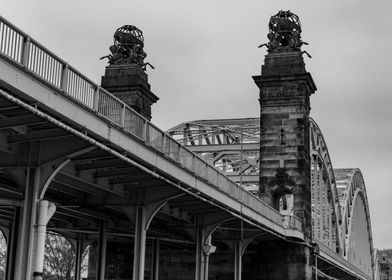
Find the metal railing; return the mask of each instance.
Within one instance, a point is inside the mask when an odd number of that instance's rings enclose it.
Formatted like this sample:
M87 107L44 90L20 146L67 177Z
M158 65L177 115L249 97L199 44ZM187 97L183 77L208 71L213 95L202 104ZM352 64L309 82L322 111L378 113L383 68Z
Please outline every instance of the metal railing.
M366 273L362 271L342 256L332 250L327 246L325 245L320 241L316 239L317 240L315 240L319 247L320 251L324 253L337 262L346 267L352 271L357 275L362 277L364 279L372 279L372 276L367 275Z
M214 187L227 194L278 224L284 227L302 230L302 223L297 217L286 218L261 200L232 181L226 176L197 155L193 153L132 109L132 108L86 77L16 27L0 16L0 56L4 56L20 66L27 72L39 80L49 84L60 93L75 101L80 105L88 108L135 136L144 143L178 163L182 167L195 174L209 183Z

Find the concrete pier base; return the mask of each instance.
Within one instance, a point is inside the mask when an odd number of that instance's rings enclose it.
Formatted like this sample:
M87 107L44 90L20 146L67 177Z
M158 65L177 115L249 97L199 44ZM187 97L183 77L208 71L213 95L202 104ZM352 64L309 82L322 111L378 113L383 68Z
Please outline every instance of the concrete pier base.
M245 252L243 259L243 270L242 275L243 279L254 280L309 280L313 279L312 270L312 260L310 248L306 245L299 244L282 241L266 241L256 244L251 244Z

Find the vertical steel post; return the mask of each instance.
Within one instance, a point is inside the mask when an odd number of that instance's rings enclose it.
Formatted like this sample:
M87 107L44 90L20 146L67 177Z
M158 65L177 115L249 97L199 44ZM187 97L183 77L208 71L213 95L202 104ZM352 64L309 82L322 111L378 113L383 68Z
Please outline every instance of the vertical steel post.
M38 204L38 211L37 209L38 218L36 232L37 232L36 251L35 267L34 268L33 278L36 280L42 279L43 277L44 254L45 243L46 229L46 223L45 221L47 217L48 213L48 201L44 200L40 200Z
M125 128L125 118L126 106L124 102L122 105L120 119L120 125L124 130Z
M205 262L204 265L204 280L208 280L209 270L209 254L205 254L204 257Z
M160 258L159 254L160 250L160 241L159 239L155 239L153 242L153 250L152 263L152 267L151 280L158 280L159 278L159 262Z
M33 276L34 280L39 280L43 278L44 257L45 245L46 233L47 223L54 213L56 208L54 204L46 200L40 200L38 203L38 209L37 214L38 214L36 226L36 239L35 254L34 261L35 259L34 271Z
M234 280L241 280L242 276L242 244L241 240L237 240L235 241L234 242Z
M96 86L94 90L93 105L93 110L97 112L98 112L99 107L99 103L100 87L98 86Z
M75 261L75 280L81 280L81 270L82 254L83 244L82 239L81 237L77 237L79 238L76 240L76 244Z
M22 50L21 57L21 63L23 66L27 68L28 66L29 59L30 47L30 37L24 37L23 40Z
M104 280L105 278L105 273L106 257L107 239L107 235L106 226L104 221L100 221L99 227L99 231L98 252L97 264L96 273L96 279L99 280Z
M241 135L240 139L241 143L240 150L240 185L242 188L243 184L243 131L241 128Z
M135 231L134 252L133 275L133 280L144 280L145 258L146 234L145 223L146 225L146 210L145 206L138 206L136 208Z
M150 141L148 131L148 125L147 121L143 119L143 127L142 136L142 140L146 141L145 142L150 144Z
M205 242L205 244L203 241L202 245L201 243L203 252L204 260L203 280L208 280L209 276L209 260L210 254L214 253L216 249L216 247L212 245L211 241L212 237L211 235L210 235ZM204 240L203 238L202 240Z
M202 249L204 237L204 230L202 227L198 226L196 228L196 259L195 276L195 280L203 280L204 278L204 273L203 275L205 261L204 254Z
M26 169L24 194L23 209L20 214L19 221L19 226L17 241L17 251L15 259L14 275L14 279L30 279L32 274L32 269L34 248L34 239L35 235L34 228L34 223L36 218L38 190L40 179L40 168L35 166L39 165L40 149L40 143L31 143L29 149L29 164Z
M15 279L14 275L15 271L14 272L16 254L17 250L17 240L19 223L20 211L20 207L15 207L14 217L11 228L9 233L9 237L7 247L7 254L6 271L6 275L5 279L7 280L11 280Z
M61 76L61 81L60 86L61 84L61 90L65 92L67 92L68 88L67 89L68 78L68 74L69 68L68 64L63 64Z

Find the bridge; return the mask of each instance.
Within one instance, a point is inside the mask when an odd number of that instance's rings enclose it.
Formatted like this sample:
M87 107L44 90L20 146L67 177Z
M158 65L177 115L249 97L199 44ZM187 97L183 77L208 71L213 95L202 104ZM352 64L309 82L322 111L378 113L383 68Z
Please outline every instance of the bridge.
M278 134L274 133L268 125L260 125L260 119L210 120L187 122L165 132L150 122L150 107L157 99L150 90L145 71L146 63L138 63L143 50L133 59L132 52L119 58L113 50L101 85L96 84L8 21L0 16L0 227L7 241L6 279L43 279L46 232L50 231L62 235L73 244L75 255L74 280L83 279L80 270L84 248L90 247L87 279L243 279L373 279L374 261L369 211L364 182L359 169L333 169L324 138L315 121L294 111L294 122L300 124L303 134L296 132L290 121L279 119ZM274 93L263 84L266 76L269 84L277 82L268 74L269 64L279 62L281 49L275 53L273 44L268 46L270 54L266 55L265 75L254 77L263 98ZM119 80L113 84L110 79L119 77L112 73L131 73L133 84L129 87L135 99L120 98L123 92L116 92ZM293 75L306 83L306 101L315 87L309 73ZM131 25L116 31L131 34L142 48L142 34ZM306 153L309 160L299 167L297 159L297 151ZM302 53L296 51L292 63L296 63ZM271 145L269 141L278 137L278 147ZM275 108L278 95L267 109ZM301 172L303 166L309 166L308 171ZM307 187L312 197L306 196ZM290 78L291 86L296 80ZM280 117L286 114L280 110Z

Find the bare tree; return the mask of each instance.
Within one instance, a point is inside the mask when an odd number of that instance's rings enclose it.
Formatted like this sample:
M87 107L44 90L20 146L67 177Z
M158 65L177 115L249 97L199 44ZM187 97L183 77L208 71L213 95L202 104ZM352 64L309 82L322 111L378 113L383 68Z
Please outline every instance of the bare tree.
M65 237L58 234L54 232L48 232L46 236L45 250L44 265L44 279L49 280L71 280L75 278L75 259L76 261L75 251L70 241L68 241ZM88 249L83 252L82 257L81 272L82 274L87 270L88 260L87 262L88 254Z
M6 265L7 257L7 245L6 240L2 232L0 230L0 280L6 279L5 278Z
M48 232L46 235L45 249L44 266L44 279L53 280L72 280L74 277L75 255L75 251L71 243L64 237L56 233L52 232Z

